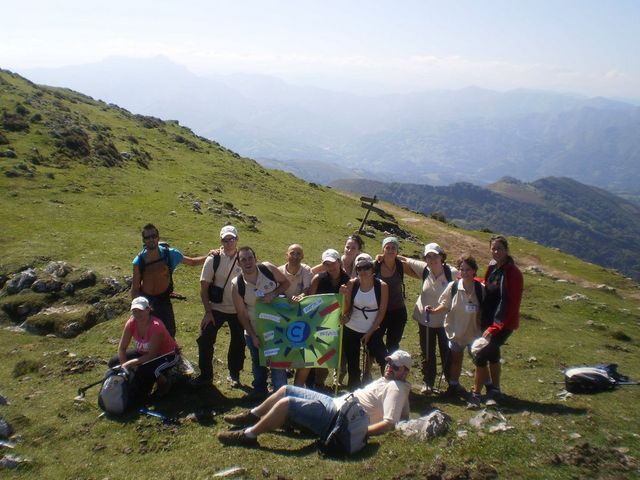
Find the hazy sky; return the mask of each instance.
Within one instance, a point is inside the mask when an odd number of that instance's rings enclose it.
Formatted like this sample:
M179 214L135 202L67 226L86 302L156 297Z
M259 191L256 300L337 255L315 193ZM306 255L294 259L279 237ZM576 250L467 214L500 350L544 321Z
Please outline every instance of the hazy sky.
M274 75L289 81L364 92L403 91L430 88L459 88L471 85L501 90L522 87L576 92L585 94L640 99L640 0L427 1L271 0L199 1L137 0L101 2L81 1L22 0L3 3L0 49L0 67L19 72L23 69L93 63L110 56L146 57L161 54L199 74L244 72Z

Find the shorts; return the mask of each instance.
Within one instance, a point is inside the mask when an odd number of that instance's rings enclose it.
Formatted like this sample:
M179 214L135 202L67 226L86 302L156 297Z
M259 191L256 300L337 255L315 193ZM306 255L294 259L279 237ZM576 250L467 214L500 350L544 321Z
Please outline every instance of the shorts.
M310 430L322 438L328 433L333 423L334 418L338 410L333 398L327 395L311 390L290 385L287 385L285 395L288 400L288 418L296 424Z
M448 342L449 348L452 352L458 353L463 352L466 347L469 352L470 352L470 344L468 344L462 345L453 340L449 340Z

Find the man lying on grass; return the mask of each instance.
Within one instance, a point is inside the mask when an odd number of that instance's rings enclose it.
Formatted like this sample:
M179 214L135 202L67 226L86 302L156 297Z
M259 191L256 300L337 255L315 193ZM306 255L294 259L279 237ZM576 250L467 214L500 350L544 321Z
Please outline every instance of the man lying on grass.
M257 407L238 414L224 416L226 422L239 426L253 425L245 429L222 432L218 434L218 438L223 444L249 446L258 446L258 435L278 429L288 420L313 432L323 438L328 434L335 416L348 395L335 398L311 390L289 385L280 388ZM406 380L413 362L410 355L406 351L398 350L386 357L387 363L382 377L355 391L354 395L369 417L368 435L377 435L392 430L401 418L408 418L410 385Z

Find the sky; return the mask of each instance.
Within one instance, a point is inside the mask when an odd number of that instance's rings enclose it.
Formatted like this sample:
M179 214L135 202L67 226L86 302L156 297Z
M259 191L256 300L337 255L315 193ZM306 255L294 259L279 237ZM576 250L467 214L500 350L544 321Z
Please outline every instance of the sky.
M361 93L384 93L475 86L503 91L521 87L636 100L640 100L640 0L481 0L469 1L393 0L325 0L321 1L289 0L182 1L148 0L97 2L89 0L34 1L22 0L3 4L0 49L0 67L19 72L30 69L95 63L112 56L140 57L165 56L199 75L241 73L272 75L293 83Z

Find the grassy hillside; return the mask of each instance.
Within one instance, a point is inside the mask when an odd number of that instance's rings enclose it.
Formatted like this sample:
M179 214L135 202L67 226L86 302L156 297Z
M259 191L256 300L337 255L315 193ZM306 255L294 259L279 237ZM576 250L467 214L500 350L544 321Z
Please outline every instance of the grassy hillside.
M105 360L114 354L125 316L104 322L73 339L36 336L4 328L0 329L0 392L11 404L0 408L0 415L12 424L18 436L15 450L0 450L28 458L30 462L14 470L1 471L3 478L212 478L215 473L236 464L246 469L245 478L423 478L436 459L450 469L474 473L497 471L501 478L629 477L638 474L640 411L637 407L637 386L597 395L559 399L562 366L608 360L619 363L621 372L640 380L639 340L640 304L637 285L610 271L522 239L513 239L513 253L526 273L522 326L505 347L504 390L511 396L501 410L512 430L496 433L475 430L468 422L475 415L460 404L436 397L422 397L416 384L410 400L413 418L433 407L441 408L454 419L448 435L428 442L403 437L398 431L375 439L362 454L345 462L319 457L312 438L296 432L263 436L261 450L222 447L214 435L226 427L221 414L241 406L242 391L230 389L225 381L227 330L219 335L215 367L215 390L177 392L155 405L158 410L178 418L178 425L162 425L154 418L134 415L118 421L100 418L93 389L84 404L72 401L78 388L101 378ZM142 117L69 91L39 87L7 72L0 72L1 151L16 152L0 159L2 274L44 259L64 260L108 276L129 274L131 258L140 250L140 226L149 221L158 225L162 237L188 254L202 254L218 244L218 229L229 220L239 227L242 243L254 246L260 258L282 263L288 243L302 242L309 263L315 263L325 248L340 247L362 214L357 199L306 183L289 174L266 169L188 131L174 122ZM402 242L405 254L418 254L425 242L439 241L453 257L470 250L486 267L488 234L463 231L386 204L403 228L419 240ZM175 303L179 340L188 358L197 359L196 339L202 310L198 297L199 269L181 266L174 277L176 288L188 301ZM416 324L410 320L401 345L415 355L419 353ZM410 309L420 287L417 282L407 280L407 304ZM375 254L385 233L377 231L365 250ZM590 465L577 464L585 453L592 453ZM580 292L586 298L573 302L563 298ZM241 380L251 383L247 361ZM202 214L192 211L194 201L202 202ZM615 287L615 291L596 288L599 283ZM2 327L13 326L3 316Z

